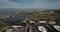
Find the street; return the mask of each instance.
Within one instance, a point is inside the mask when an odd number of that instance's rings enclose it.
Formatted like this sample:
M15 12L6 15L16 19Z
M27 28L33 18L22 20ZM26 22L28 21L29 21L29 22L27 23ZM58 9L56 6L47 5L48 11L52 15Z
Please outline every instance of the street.
M12 25L5 29L3 32L59 32L60 30L60 26L58 25L51 25L44 22L45 23L38 23L30 22L32 23L28 22L26 24L18 25L19 24L15 25ZM58 28L57 29L57 27L58 27Z

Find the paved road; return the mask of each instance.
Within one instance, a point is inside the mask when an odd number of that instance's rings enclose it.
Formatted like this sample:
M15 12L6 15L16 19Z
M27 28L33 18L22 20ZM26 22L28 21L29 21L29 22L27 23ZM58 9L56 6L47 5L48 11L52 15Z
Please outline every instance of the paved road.
M4 32L12 32L14 30L12 29L8 29Z
M1 32L2 32L8 28L10 26L5 27L3 30L0 31Z
M7 29L3 32L37 32L37 30L35 26L30 25L30 26L23 27L16 29Z
M35 26L31 26L30 24L29 31L30 32L38 32L36 27Z
M24 26L20 28L12 29L7 29L3 32L59 32L50 25L48 25L38 26L40 27L33 25L26 25L28 26ZM38 29L39 28L41 29Z
M3 32L24 32L24 27L21 27L14 29L15 28L7 29Z

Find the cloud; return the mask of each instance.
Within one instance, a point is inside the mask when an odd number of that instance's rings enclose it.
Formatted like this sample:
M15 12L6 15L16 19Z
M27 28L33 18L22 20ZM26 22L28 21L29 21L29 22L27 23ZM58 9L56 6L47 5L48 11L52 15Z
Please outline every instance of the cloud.
M5 8L41 8L41 9L60 9L60 0L17 0L15 2L10 0L0 0L0 8L4 8L5 7ZM19 3L18 1L20 1ZM17 1L17 2L16 2ZM18 3L17 2L18 2Z

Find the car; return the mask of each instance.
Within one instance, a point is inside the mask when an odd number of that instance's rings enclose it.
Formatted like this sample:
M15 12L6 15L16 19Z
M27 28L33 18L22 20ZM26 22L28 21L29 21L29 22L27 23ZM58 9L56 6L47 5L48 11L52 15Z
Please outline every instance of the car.
M39 21L39 23L46 23L48 21Z
M36 23L34 21L30 21L30 23Z
M47 32L46 28L45 28L42 26L38 26L38 30L43 32Z
M20 25L13 25L9 27L14 27L15 29L19 27L23 27Z
M53 25L57 23L54 21L50 21L47 23L52 24L53 24Z
M53 25L54 28L58 31L60 31L60 26L58 25Z

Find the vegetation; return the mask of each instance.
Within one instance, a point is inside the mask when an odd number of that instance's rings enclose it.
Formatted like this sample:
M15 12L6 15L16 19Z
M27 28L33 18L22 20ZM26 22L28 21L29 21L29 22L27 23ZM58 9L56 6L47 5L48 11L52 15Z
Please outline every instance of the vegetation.
M7 26L9 26L5 23L0 22L0 30L1 30Z
M46 11L48 12L44 11L39 11L41 12L18 12L15 14L13 15L17 15L15 16L23 14L26 15L24 14L29 15L32 17L26 19L33 20L47 20L45 21L54 20L60 19L60 14L58 13L52 12ZM6 27L8 25L6 24L2 24L4 23L0 22L0 31L2 27ZM12 23L21 23L21 20L17 20ZM3 21L3 19L0 20ZM25 18L24 20L26 20ZM11 16L12 18L12 15ZM23 20L22 19L22 21L23 21Z

